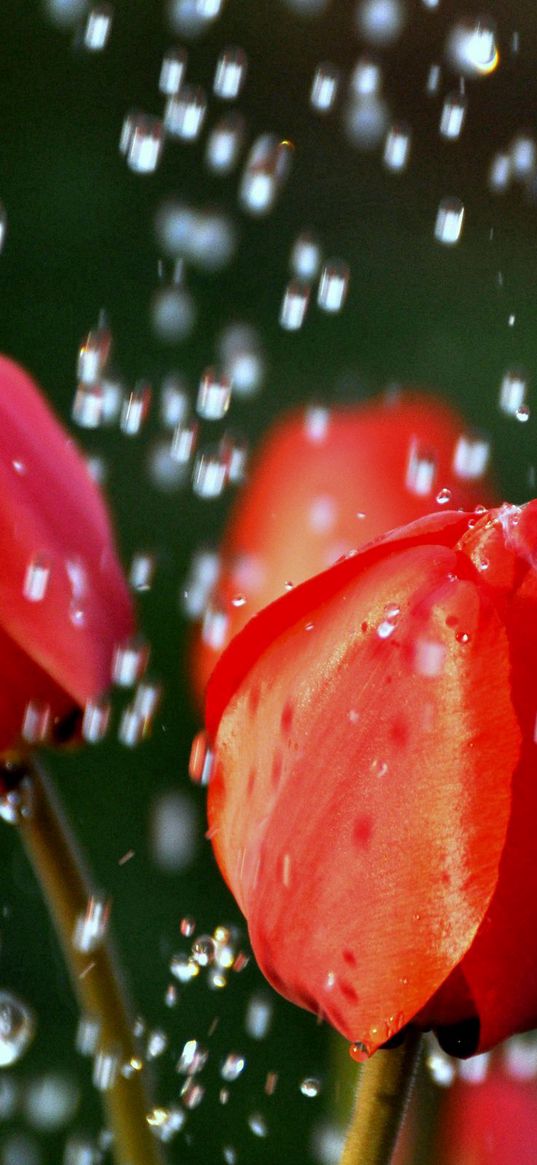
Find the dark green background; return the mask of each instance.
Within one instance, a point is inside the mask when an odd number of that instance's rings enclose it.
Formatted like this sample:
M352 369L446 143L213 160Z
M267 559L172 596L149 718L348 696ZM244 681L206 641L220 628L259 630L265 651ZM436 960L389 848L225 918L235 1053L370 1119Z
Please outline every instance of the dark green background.
M495 470L504 495L517 502L529 497L535 456L535 421L523 425L499 413L496 402L502 373L510 364L537 367L537 208L530 192L517 186L505 196L491 196L485 183L489 160L518 130L534 126L537 103L537 23L532 0L505 0L488 5L498 24L502 61L496 75L469 84L469 120L459 143L442 143L437 130L442 98L423 94L429 65L440 60L447 28L474 6L443 0L434 12L410 0L408 26L398 45L385 53L385 91L396 118L411 122L415 135L409 170L398 177L383 170L379 154L352 150L340 130L338 113L321 120L308 111L308 88L317 62L329 58L348 71L360 52L349 0L335 0L319 20L293 15L281 0L228 0L223 16L204 37L189 46L189 78L210 87L218 50L236 42L249 54L249 74L240 107L247 117L248 137L271 130L296 144L292 177L272 215L253 222L237 209L237 175L218 180L203 167L203 147L168 143L160 169L150 178L130 173L117 149L123 117L134 106L158 115L162 104L157 85L162 53L174 40L158 0L117 0L111 41L103 53L91 54L73 47L73 30L54 27L38 0L3 0L0 15L0 196L8 215L7 239L0 261L0 348L31 369L65 420L69 422L79 342L105 307L111 323L116 361L129 384L143 377L155 384L171 369L183 371L194 390L200 371L214 359L214 340L225 323L243 319L258 326L267 354L267 380L261 396L233 404L229 421L253 442L288 403L348 399L378 390L388 379L433 384L493 437ZM204 1038L214 1016L221 1020L210 1044L206 1098L169 1151L169 1161L219 1162L225 1144L236 1145L239 1162L305 1163L311 1130L335 1095L327 1078L328 1040L311 1017L277 1001L272 1033L257 1046L243 1035L244 1004L261 979L252 966L220 995L195 982L173 1012L163 1004L170 954L186 946L179 934L179 919L192 913L204 931L237 916L203 839L203 793L190 787L186 773L189 746L197 721L189 694L179 593L193 549L218 536L231 498L203 503L187 488L167 495L155 489L145 465L158 430L156 414L136 441L108 433L84 439L85 447L103 452L109 463L108 490L124 561L149 540L159 558L154 589L140 601L140 619L153 648L153 670L165 681L166 697L152 739L132 752L114 743L48 761L97 879L113 899L115 930L138 1009L152 1026L166 1026L171 1049L157 1064L157 1100L176 1100L179 1083L173 1065L186 1038ZM21 994L39 1015L36 1043L14 1072L24 1082L53 1067L75 1073L83 1096L76 1126L95 1132L100 1120L86 1065L72 1051L76 1011L47 915L16 837L2 827L0 984ZM236 260L219 275L190 274L200 318L191 341L165 346L152 335L148 304L158 283L154 215L163 197L172 196L227 208L236 220L240 243ZM341 255L351 264L351 291L343 314L331 319L312 308L301 335L287 335L277 325L291 242L303 227L318 231L326 254ZM183 876L166 876L152 863L148 826L151 805L160 793L181 788L200 813L198 858ZM438 201L447 193L462 197L467 213L462 241L453 249L437 245L432 234ZM218 1060L233 1047L246 1053L249 1063L226 1108L218 1104ZM61 1161L64 1134L34 1134L44 1165ZM305 1074L320 1074L326 1086L317 1100L303 1099L297 1086ZM247 1116L262 1110L271 1134L261 1141L248 1130ZM271 1099L263 1094L265 1075L279 1072L279 1086ZM137 856L123 867L117 861L130 848ZM520 51L509 49L514 31L519 31ZM207 124L222 111L212 100ZM447 71L441 92L457 84Z

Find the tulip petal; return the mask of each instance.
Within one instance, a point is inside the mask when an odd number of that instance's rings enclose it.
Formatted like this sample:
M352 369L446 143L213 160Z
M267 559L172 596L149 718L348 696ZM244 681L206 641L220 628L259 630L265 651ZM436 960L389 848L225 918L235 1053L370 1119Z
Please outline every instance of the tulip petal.
M295 585L331 566L339 557L396 527L414 521L437 506L436 495L449 499L449 509L469 509L492 500L489 481L458 476L453 463L458 440L464 441L462 418L442 401L423 391L405 389L347 408L299 410L284 416L264 439L254 459L246 488L237 496L221 549L222 571L210 603L226 616L226 645L253 614L283 593L288 579ZM220 630L216 644L201 632L196 635L191 656L191 673L200 695L223 647ZM246 601L238 606L233 600L240 593Z
M75 447L47 407L30 377L7 357L0 357L0 544L10 566L0 572L0 606L2 627L15 643L75 701L81 703L108 685L113 644L130 633L132 622L131 603L113 547L109 521L100 495ZM38 602L28 596L27 577L36 562L48 572L46 591Z
M511 778L521 738L509 694L509 659L506 635L494 606L473 579L457 576L458 557L449 547L467 525L460 515L443 515L443 520L428 519L379 543L304 585L254 619L224 657L210 686L214 727L223 711L216 741L216 770L209 792L210 832L221 869L247 918L253 948L262 970L282 994L325 1017L349 1039L360 1041L370 1052L393 1035L423 1007L468 950L494 892L509 816ZM224 712L218 696L219 684L230 701Z

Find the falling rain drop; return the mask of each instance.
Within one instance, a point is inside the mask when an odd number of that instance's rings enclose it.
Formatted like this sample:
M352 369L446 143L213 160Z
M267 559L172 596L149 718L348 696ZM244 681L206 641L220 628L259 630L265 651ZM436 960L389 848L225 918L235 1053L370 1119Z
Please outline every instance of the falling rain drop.
M317 67L313 79L310 92L310 105L317 113L324 114L329 112L334 106L338 95L340 80L340 69L328 62L322 62Z
M219 420L223 418L228 410L231 400L231 381L221 370L212 367L205 370L200 381L196 405L197 413L206 420Z
M164 114L164 125L169 135L185 142L192 142L197 140L202 130L207 110L207 99L205 91L201 86L184 86L177 93L170 96L166 103Z
M119 146L120 152L125 155L128 167L134 172L140 174L149 174L155 171L161 159L164 143L164 126L160 119L140 113L129 113L126 118L122 128Z
M227 468L219 450L206 450L198 455L195 462L192 480L193 491L199 497L207 500L219 497L223 492L227 479Z
M159 79L159 91L167 96L175 95L179 90L183 82L186 71L187 61L187 52L179 46L168 50L164 56L162 61Z
M462 433L456 443L453 456L452 467L454 473L460 480L476 480L483 476L487 468L490 456L490 442L484 438L477 436L473 437Z
M492 73L499 63L499 55L496 40L495 24L487 17L459 20L449 32L446 43L446 56L454 71L470 78L486 76Z
M286 287L280 311L279 320L280 326L287 331L295 331L301 328L305 318L310 298L310 286L301 279L292 279Z
M499 407L501 411L510 416L517 416L518 410L524 406L526 400L527 384L527 376L525 372L515 369L510 369L505 372L501 382L499 396Z
M244 142L246 126L243 116L237 112L233 112L220 119L214 126L208 135L205 154L206 167L216 174L223 175L229 174L237 164Z
M113 12L112 5L107 3L103 3L94 5L88 14L83 36L84 47L93 52L102 51L106 46L108 42L112 28Z
M247 70L247 59L244 50L238 47L228 47L221 52L218 59L213 84L213 93L222 100L233 100L237 98L245 82Z
M327 262L323 268L320 279L317 298L318 305L324 312L332 314L339 312L344 305L348 293L350 274L349 265L340 259L334 259Z
M464 94L458 90L446 96L442 109L440 121L440 135L447 139L453 140L459 137L463 127L466 116L467 108L467 100Z
M405 168L409 160L411 143L411 132L408 126L399 123L393 125L388 132L385 141L383 155L383 161L386 168L395 171L400 171Z
M455 244L459 241L462 231L464 215L464 207L460 199L453 197L447 197L441 200L438 208L434 231L434 235L438 242L450 246Z
M0 990L0 1067L7 1067L17 1062L23 1055L32 1041L35 1033L35 1020L32 1011L23 1001L7 990Z

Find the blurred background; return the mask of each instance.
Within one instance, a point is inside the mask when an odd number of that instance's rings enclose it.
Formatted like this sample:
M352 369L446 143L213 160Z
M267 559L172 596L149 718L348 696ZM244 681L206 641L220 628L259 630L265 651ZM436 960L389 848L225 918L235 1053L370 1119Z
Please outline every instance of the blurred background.
M169 1162L287 1163L333 1161L343 1094L328 1033L312 1018L275 997L252 964L226 974L213 966L187 969L193 941L220 926L242 927L205 840L204 791L190 783L187 771L191 740L201 724L188 676L193 556L217 543L237 486L219 484L220 440L230 432L238 450L253 449L266 428L288 405L360 400L395 382L432 386L490 438L495 476L504 497L520 503L535 493L535 422L531 410L537 355L537 145L537 21L532 0L492 0L485 14L469 0L119 0L3 0L0 13L0 348L30 370L90 458L108 496L124 563L138 597L139 622L151 647L150 674L164 690L150 738L139 740L125 726L120 699L108 738L85 751L46 758L71 821L106 899L135 1007L155 1062L155 1102L181 1110L167 1148ZM2 826L0 989L13 993L35 1018L35 1038L0 1073L0 1162L4 1165L90 1165L100 1157L101 1109L88 1062L75 1048L78 1014L49 918L17 837ZM204 370L234 364L236 381L226 419L199 419L200 462L170 452L177 421L188 445L185 399L193 406ZM78 363L81 343L101 325L113 338L104 384L108 422L94 425L95 394ZM304 274L307 257L325 271L325 301L318 305L316 275L307 311L300 279L283 300L291 278ZM180 1056L187 1041L197 1040L203 1068L191 1081ZM244 932L233 936L234 952L249 953Z

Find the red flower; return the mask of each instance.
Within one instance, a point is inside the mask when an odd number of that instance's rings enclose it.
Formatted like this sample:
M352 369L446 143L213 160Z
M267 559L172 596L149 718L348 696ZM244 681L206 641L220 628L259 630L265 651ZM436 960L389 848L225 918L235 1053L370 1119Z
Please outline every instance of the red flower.
M509 506L481 514L440 513L391 533L295 589L258 614L228 648L208 684L207 724L217 757L209 794L210 833L220 867L246 917L255 954L270 982L290 999L327 1018L342 1034L373 1051L410 1021L436 1028L446 1049L463 1054L487 1049L510 1033L537 1025L537 864L534 851L537 814L537 500L521 508Z
M25 712L31 702L49 712L52 725L61 736L63 720L110 684L113 646L128 635L132 627L132 605L115 553L108 517L101 497L71 439L51 413L29 376L9 359L0 356L0 543L3 558L0 581L0 752L19 745Z
M450 407L424 392L396 391L374 401L336 409L313 408L292 412L279 421L261 445L245 489L239 495L223 539L221 573L202 633L196 635L191 660L194 685L201 699L208 678L222 650L253 614L283 593L288 582L297 584L333 564L340 556L384 533L441 507L472 509L479 503L490 504L497 502L483 476L487 458L487 443L466 433L463 420Z
M458 1080L449 1091L442 1109L442 1117L438 1142L438 1155L444 1165L535 1165L537 1138L537 1089L535 1080L509 1078L503 1071L495 1070L480 1084L467 1084Z

